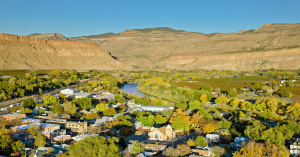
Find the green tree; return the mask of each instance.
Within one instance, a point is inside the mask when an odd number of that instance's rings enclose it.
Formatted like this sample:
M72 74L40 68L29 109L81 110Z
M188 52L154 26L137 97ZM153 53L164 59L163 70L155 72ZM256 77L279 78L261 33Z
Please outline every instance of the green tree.
M134 155L136 155L145 150L145 147L140 144L142 143L136 142L135 141L133 148L132 146L132 151Z
M11 142L12 141L10 136L8 135L2 135L0 139L0 145L2 149L2 150L9 146L9 145Z
M262 138L262 133L268 128L267 124L262 123L259 121L256 120L248 122L246 129L244 130L244 134L250 138L251 140L255 140L255 141L263 139Z
M149 115L148 117L142 116L141 115L138 119L138 121L142 123L142 125L148 126L152 127L155 123L155 119L154 115Z
M92 103L90 98L84 97L86 98L79 98L75 100L75 102L76 106L77 106L84 110L90 110L88 109L92 108Z
M125 98L123 97L119 97L117 100L118 103L124 103L125 102Z
M98 111L102 112L108 109L109 109L108 105L103 103L101 103L97 105L96 108Z
M39 88L39 93L42 94L43 92L42 93L42 88Z
M207 90L205 91L212 92L213 90L213 88L209 85L205 85L202 89L203 90Z
M27 108L21 107L20 106L21 113L24 114L31 114L32 112L32 110L26 107Z
M237 93L236 89L230 89L228 93L228 97L236 97L237 95Z
M39 133L40 127L36 125L30 125L30 126L27 130L28 132L34 136L35 136Z
M23 142L19 140L17 141L12 143L12 148L14 151L15 152L20 152L22 149L23 151L23 149L25 146L25 144L21 143Z
M36 107L36 103L35 105L34 100L33 98L31 98L23 100L22 107L27 108L25 107L32 109Z
M36 137L35 136L35 140L34 145L38 147L44 147L46 144L46 137L42 134L38 133Z
M69 152L69 156L76 157L80 157L85 156L90 157L94 156L101 157L112 157L121 156L121 153L118 148L115 144L115 140L111 139L112 140L109 140L102 136L97 136L95 137L89 137L82 140L81 140L74 145L70 145L68 148Z
M53 106L56 104L59 104L59 99L57 97L53 96L46 95L43 99L43 103L44 105Z
M120 148L124 150L127 146L125 138L122 136L119 138L119 142Z
M117 104L116 101L112 100L108 100L108 104Z
M92 120L95 119L100 118L98 114L96 113L89 113L86 115L86 119Z
M113 116L117 114L115 109L114 108L110 108L108 109L107 109L103 111L103 115L109 116Z
M289 91L283 91L281 94L282 97L287 98L291 98L292 97L292 93Z
M167 119L168 118L161 116L163 115L158 114L157 116L156 114L155 121L155 122L159 124L163 124L166 123Z
M223 121L219 121L218 124L220 129L229 129L231 125L231 122L226 120L221 120Z
M65 102L63 105L64 111L69 114L73 114L76 113L76 107L75 103L71 102Z
M172 127L176 130L189 131L189 127L190 123L189 119L187 119L187 117L180 115L178 115L174 120L172 123Z
M202 106L199 101L192 101L190 102L189 103L189 110L193 110L200 109Z
M206 142L205 137L201 136L198 136L195 141L196 145L199 146L204 147L208 145L207 140Z
M60 103L56 104L55 104L53 108L53 112L58 114L62 114L63 113L63 109L64 109L61 105Z
M175 108L177 108L175 109L180 108L185 111L186 110L188 105L186 104L188 103L183 102L185 103L176 103Z

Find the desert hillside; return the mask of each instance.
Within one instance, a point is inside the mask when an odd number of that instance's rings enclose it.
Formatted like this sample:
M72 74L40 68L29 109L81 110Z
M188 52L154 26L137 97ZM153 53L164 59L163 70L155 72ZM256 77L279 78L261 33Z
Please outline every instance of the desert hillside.
M246 70L261 68L296 69L300 68L299 60L300 58L300 23L295 24L265 24L256 30L244 30L237 33L220 33L206 34L176 30L169 28L154 28L127 30L117 34L111 33L96 35L68 38L69 40L89 42L98 44L101 47L110 52L113 56L117 56L124 63L140 67L150 67L157 66L173 68L184 68L189 69L196 68L219 69Z
M33 34L28 35L26 36L32 38L36 39L36 38L44 40L59 40L63 41L70 40L68 39L63 35L58 33L53 33L43 34L35 33Z
M105 50L101 48L96 44L92 43L85 43L81 42L64 40L65 41L56 41L59 39L48 40L36 39L28 37L0 33L0 69L79 69L99 69L104 70L123 69L127 69L132 67L127 65L126 65L112 58L110 54ZM59 34L53 34L49 36L56 36L62 38ZM47 38L46 34L44 37Z

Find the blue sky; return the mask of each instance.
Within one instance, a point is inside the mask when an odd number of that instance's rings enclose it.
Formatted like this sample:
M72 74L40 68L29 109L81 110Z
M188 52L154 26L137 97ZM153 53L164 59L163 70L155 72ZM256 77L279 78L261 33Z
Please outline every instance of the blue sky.
M118 33L128 29L135 29L161 27L168 27L181 30L205 33L228 32L235 32L245 29L256 29L260 27L265 23L300 23L300 0L290 0L286 1L282 0L171 0L100 0L1 0L0 5L0 32L21 35L27 35L33 33L60 33L68 37L99 34L111 32Z

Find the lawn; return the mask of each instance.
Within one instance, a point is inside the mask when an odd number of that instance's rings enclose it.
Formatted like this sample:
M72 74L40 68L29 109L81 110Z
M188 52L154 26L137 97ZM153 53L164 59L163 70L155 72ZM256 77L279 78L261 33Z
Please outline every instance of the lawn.
M229 79L231 78L218 78L202 79L196 80L199 82L170 82L170 84L175 85L181 87L188 87L194 89L199 89L208 84L213 87L215 88L218 87L222 89L228 89L235 88L248 87L253 88L254 86L254 85L250 83L254 83L258 81L269 81L269 79L261 76L248 76L244 77L236 77Z
M27 72L28 74L29 70L1 70L0 72L0 76L3 75L12 75L16 76L23 75L24 76Z
M25 76L25 74L30 72L30 70L0 70L0 76L5 75L20 76ZM47 75L49 72L49 70L38 70L38 75Z
M300 95L300 87L281 87L279 91L278 92L278 93L282 93L284 91L288 91L292 92L293 95Z

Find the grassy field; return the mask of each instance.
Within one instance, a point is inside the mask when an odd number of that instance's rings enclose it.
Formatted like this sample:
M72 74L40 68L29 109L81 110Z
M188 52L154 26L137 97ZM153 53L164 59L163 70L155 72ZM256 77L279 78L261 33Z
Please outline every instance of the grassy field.
M0 75L16 75L14 76L24 75L30 71L28 70L1 70L0 73Z
M199 82L170 82L170 84L175 85L181 87L187 87L193 89L199 89L208 84L213 87L215 88L218 87L222 89L228 89L235 88L248 87L253 88L254 86L252 83L259 81L269 81L269 79L261 76L249 76L245 77L236 77L229 79L231 78L218 78L202 79L196 80Z
M278 93L282 93L284 91L288 91L292 92L293 95L300 95L300 87L281 87L279 91L278 92Z
M21 76L25 76L25 74L30 72L30 70L0 70L0 76L2 75L6 75ZM38 73L38 75L47 75L49 72L49 70L39 70Z

